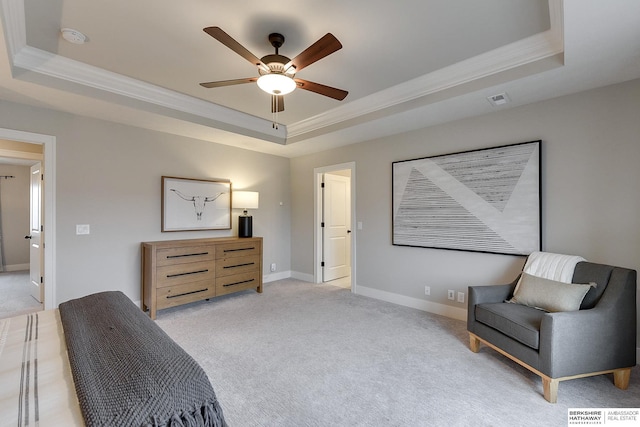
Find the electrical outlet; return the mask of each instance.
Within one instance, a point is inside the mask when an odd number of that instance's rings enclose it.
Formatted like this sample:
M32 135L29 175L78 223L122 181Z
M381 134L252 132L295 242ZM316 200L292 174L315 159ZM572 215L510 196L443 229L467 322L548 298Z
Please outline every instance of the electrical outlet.
M270 267L270 271L273 272L277 271L276 270L276 263L271 263Z
M458 292L457 295L457 301L460 303L464 303L465 301L465 293L463 292Z
M429 296L430 294L430 286L425 286L425 287L424 291L425 295Z
M76 224L76 235L86 235L90 234L90 225L88 224Z
M447 295L449 296L447 296L449 300L455 300L455 294L454 290L448 290L448 294Z

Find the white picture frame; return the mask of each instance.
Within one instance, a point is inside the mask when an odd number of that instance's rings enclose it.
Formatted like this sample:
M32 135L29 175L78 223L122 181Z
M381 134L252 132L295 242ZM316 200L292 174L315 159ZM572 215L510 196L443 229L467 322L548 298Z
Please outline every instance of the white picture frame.
M197 179L162 176L162 232L181 231L216 230L231 229L231 184L230 180L208 179Z

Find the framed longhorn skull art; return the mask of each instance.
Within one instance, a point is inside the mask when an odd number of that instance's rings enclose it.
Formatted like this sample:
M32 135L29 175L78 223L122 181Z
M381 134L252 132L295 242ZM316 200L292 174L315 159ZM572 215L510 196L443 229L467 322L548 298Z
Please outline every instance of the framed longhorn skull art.
M227 180L182 178L162 176L162 232L177 231L216 230L231 229L231 182Z

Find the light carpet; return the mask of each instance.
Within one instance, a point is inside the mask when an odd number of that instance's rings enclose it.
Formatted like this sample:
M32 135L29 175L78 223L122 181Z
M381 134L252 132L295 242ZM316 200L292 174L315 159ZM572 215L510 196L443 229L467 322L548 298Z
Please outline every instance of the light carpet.
M264 285L264 294L249 291L160 311L156 322L204 367L213 385L231 427L275 426L566 426L568 408L640 407L640 367L633 368L630 387L625 391L614 388L611 374L560 382L557 405L544 401L540 378L485 346L476 355L468 349L467 323L353 294L342 288L287 279Z
M26 313L42 310L42 304L38 303L30 294L29 287L30 282L29 275L29 271L17 271L13 272L4 272L0 273L0 318L10 317Z

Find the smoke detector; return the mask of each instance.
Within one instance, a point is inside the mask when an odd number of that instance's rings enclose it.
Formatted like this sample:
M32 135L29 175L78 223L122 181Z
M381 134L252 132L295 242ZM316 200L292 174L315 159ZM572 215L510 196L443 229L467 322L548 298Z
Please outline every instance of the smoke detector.
M61 31L62 38L71 43L78 44L83 44L87 41L87 37L79 31L69 28L62 28Z
M510 100L506 92L505 92L498 94L487 97L488 101L494 106L501 106L506 104L510 102Z

